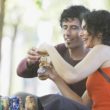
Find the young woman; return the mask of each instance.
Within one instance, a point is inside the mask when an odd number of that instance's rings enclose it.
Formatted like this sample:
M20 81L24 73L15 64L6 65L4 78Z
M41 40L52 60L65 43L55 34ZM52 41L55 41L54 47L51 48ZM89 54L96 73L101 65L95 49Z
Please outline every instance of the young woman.
M85 105L91 102L92 100L92 110L109 110L110 108L110 84L109 80L110 76L110 14L108 11L102 10L98 10L100 11L93 11L85 15L82 25L82 30L80 33L80 35L83 41L84 41L85 47L92 48L91 50L83 60L75 66L73 67L64 60L58 53L54 47L47 44L42 44L39 49L39 51L47 50L45 51L47 51L49 55L53 65L55 69L55 71L51 73L49 72L48 74L51 79L54 80L57 85L60 84L57 82L61 79L57 80L53 78L56 78L51 75L56 71L59 76L62 77L61 81L63 81L63 80L70 84L76 83L77 82L87 77L88 77L86 85L86 89L87 89L84 94L83 97L79 97L78 95L74 93L70 93L71 95L72 96L67 96L72 98L72 100L77 101L82 108L83 108L83 105ZM98 70L99 68L104 72L103 75ZM73 109L70 110L75 110L73 104ZM77 110L83 110L81 108ZM57 107L56 110L58 110ZM68 105L69 107L69 102Z

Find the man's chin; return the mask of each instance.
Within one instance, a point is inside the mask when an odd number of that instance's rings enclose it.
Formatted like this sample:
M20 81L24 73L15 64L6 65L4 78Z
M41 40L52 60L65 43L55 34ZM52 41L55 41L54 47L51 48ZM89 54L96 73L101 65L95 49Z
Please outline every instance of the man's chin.
M65 46L68 48L69 45L66 43L65 42Z
M65 43L65 46L68 48L72 48L71 44L67 43Z

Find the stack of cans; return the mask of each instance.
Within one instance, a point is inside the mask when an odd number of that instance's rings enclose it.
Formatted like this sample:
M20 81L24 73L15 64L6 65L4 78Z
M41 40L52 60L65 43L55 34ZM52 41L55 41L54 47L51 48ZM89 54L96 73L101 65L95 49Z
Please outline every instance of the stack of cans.
M8 97L4 96L6 97L2 96L0 98L0 110L23 110L23 105L21 109L21 101L19 97L14 96L10 97Z

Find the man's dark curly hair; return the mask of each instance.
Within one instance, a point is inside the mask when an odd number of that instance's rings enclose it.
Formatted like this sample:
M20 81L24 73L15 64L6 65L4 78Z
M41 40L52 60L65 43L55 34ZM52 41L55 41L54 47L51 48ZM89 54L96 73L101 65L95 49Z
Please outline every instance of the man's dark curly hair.
M86 14L84 17L84 20L86 24L86 28L89 34L93 36L91 37L94 37L98 35L99 33L100 35L101 33L102 43L106 45L110 45L110 13L108 11L104 10L100 10L96 11L95 10L91 12Z
M71 6L66 9L64 9L60 17L60 25L62 28L62 22L67 21L70 19L74 19L75 18L79 19L80 22L82 22L82 18L85 13L89 12L89 10L83 6L79 5L74 5L76 6Z

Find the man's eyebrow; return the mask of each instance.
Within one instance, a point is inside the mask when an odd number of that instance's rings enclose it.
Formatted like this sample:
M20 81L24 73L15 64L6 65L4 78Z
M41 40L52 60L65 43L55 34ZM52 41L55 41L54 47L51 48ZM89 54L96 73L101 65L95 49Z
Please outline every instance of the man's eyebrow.
M72 25L70 26L81 27L78 25Z
M72 24L70 25L72 26L76 26L78 25Z
M80 25L76 25L72 24L74 25L70 25L70 27L82 27ZM61 26L64 27L69 26L65 24L63 25Z
M71 25L71 27L77 28L81 28L81 26L77 25Z

